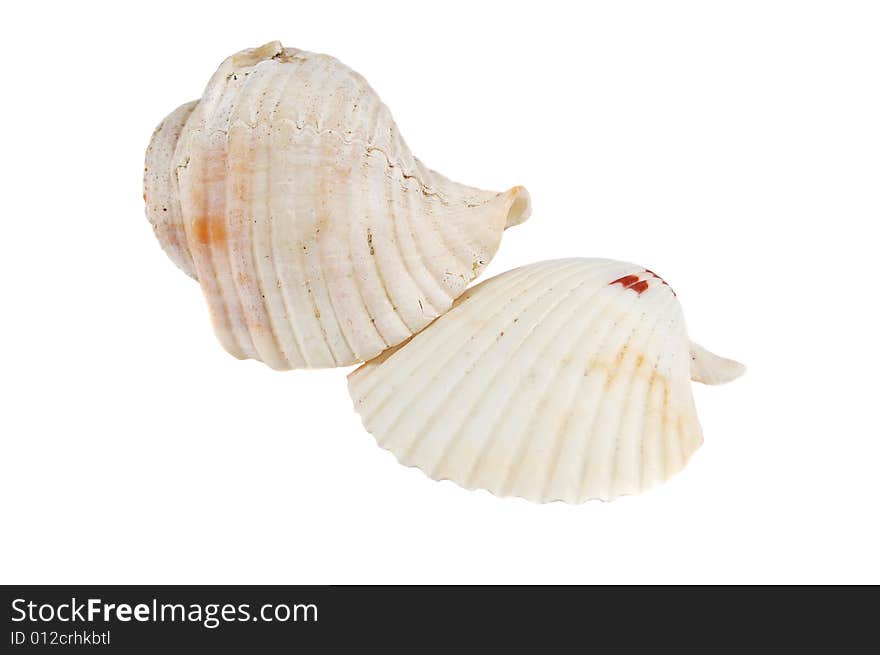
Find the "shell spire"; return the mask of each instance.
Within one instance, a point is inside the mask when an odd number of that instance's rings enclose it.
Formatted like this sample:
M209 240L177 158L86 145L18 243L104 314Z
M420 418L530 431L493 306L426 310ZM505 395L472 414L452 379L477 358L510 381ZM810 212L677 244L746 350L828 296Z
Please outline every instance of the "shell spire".
M162 247L171 260L190 277L197 277L186 234L181 213L179 194L176 172L171 164L175 149L181 132L198 101L192 101L180 106L162 121L154 132L146 154L144 173L144 198L147 216Z
M427 168L411 154L388 110L365 79L332 57L284 47L277 41L227 57L211 79L200 100L177 109L158 127L148 150L145 175L147 214L163 247L177 266L200 281L218 339L236 357L258 359L277 369L343 366L365 361L406 340L448 310L494 256L505 228L522 222L530 215L530 195L519 185L501 193L461 185Z

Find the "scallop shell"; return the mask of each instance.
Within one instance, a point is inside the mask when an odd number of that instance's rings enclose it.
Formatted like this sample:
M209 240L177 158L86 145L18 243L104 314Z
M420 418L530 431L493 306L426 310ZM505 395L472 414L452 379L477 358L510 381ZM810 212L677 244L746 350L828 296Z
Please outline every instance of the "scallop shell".
M367 430L405 465L418 467L435 480L449 479L468 489L481 488L500 496L519 496L537 502L559 500L576 503L591 499L609 500L649 489L681 470L703 439L688 378L714 383L732 379L744 372L741 364L715 356L688 340L681 308L672 288L649 270L633 264L601 259L567 259L538 263L497 275L466 292L450 311L405 344L356 369L349 377L350 394Z
M334 367L365 361L410 337L445 312L494 256L505 228L524 221L530 213L530 197L521 186L499 193L460 185L425 167L410 152L385 105L362 77L332 57L286 48L275 42L228 57L213 76L200 100L178 108L156 129L146 157L145 196L148 216L165 251L180 268L200 281L218 339L235 357L259 359L275 369Z

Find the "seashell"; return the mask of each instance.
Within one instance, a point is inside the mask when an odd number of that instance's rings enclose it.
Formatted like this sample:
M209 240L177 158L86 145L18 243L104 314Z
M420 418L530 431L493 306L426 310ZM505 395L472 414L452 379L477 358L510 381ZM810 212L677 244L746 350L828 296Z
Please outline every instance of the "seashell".
M403 464L417 467L436 480L448 479L468 489L486 489L499 496L518 496L537 502L560 500L572 503L638 493L664 481L683 468L703 440L690 386L690 378L713 384L733 379L745 371L741 364L715 356L689 340L678 298L669 286L651 271L633 264L601 259L565 259L537 263L500 274L465 292L452 309L406 343L361 366L349 375L349 390L366 429Z
M145 177L146 212L166 253L180 268L200 281L218 339L236 357L258 359L277 369L343 366L365 361L402 342L445 312L494 256L505 228L523 222L531 212L529 194L520 186L499 194L458 184L425 167L410 152L385 105L362 77L332 57L289 48L275 42L228 57L213 76L200 100L177 108L158 128L147 151Z
M190 277L197 278L195 265L191 256L181 213L176 174L170 165L181 132L198 101L193 101L180 106L164 119L154 132L145 156L144 183L144 198L147 216L161 245L171 260Z

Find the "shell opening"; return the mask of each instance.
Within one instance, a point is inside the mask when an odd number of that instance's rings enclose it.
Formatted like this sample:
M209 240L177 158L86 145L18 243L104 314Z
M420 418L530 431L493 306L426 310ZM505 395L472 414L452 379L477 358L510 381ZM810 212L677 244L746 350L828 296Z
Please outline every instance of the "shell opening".
M510 204L505 223L505 228L507 228L518 225L526 221L530 217L531 211L531 200L530 195L525 187L517 186L510 189L507 194L510 198Z

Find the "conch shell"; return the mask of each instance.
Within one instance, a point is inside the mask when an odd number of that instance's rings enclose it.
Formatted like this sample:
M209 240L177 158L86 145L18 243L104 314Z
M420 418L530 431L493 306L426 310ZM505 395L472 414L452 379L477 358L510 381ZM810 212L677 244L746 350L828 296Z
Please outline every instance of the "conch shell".
M349 377L349 390L366 429L404 464L417 467L436 480L449 479L468 489L481 488L502 496L513 495L540 502L560 500L572 503L638 493L668 479L682 468L703 440L690 386L690 377L714 385L741 375L744 366L714 355L689 341L680 304L672 289L654 273L637 265L603 259L570 259L541 262L503 273L468 290L448 313L403 345L356 369Z
M275 42L228 57L211 79L201 99L178 108L157 128L147 152L145 178L147 215L163 248L174 263L201 283L218 339L235 357L259 359L275 369L333 367L363 362L410 337L445 312L494 256L505 228L523 222L530 213L530 198L522 186L498 193L460 185L425 167L410 152L385 105L362 77L331 57L288 48Z

